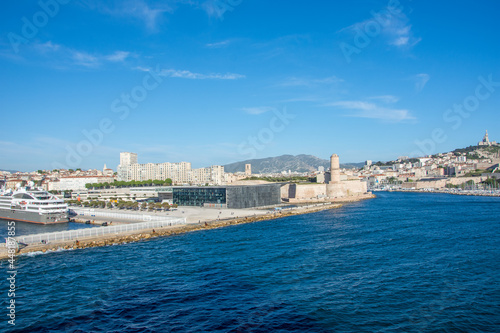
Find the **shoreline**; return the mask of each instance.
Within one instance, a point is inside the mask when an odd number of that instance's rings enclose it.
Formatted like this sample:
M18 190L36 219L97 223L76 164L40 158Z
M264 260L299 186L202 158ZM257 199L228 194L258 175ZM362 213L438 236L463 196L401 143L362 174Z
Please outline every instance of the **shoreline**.
M153 238L175 235L196 231L214 229L234 225L273 220L289 216L309 214L325 210L334 209L342 207L344 203L355 202L363 200L375 198L375 195L372 194L347 200L339 200L331 203L325 202L320 207L316 201L315 206L302 208L288 211L273 211L273 213L254 216L238 217L221 220L215 220L198 223L179 226L163 227L152 229L147 229L82 238L77 241L60 241L43 244L29 245L16 252L15 257L35 252L54 252L64 250L71 250L130 243ZM0 260L9 259L8 250L5 246L0 249Z
M468 193L452 192L448 191L432 190L393 190L384 192L401 192L406 193L404 192L415 193L424 193L445 194L456 195L467 196L472 196L493 197L500 197L500 194L488 193Z

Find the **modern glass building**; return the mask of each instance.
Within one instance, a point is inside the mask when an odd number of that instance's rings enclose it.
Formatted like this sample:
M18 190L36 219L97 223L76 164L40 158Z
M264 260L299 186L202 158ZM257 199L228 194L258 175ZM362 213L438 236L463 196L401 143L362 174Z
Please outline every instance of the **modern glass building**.
M282 184L275 183L273 184L256 185L238 186L227 186L227 207L229 208L240 209L276 205L281 203L281 188Z
M173 203L182 206L203 206L206 204L211 204L226 205L226 187L181 187L179 188L173 188Z
M282 184L275 183L272 184L240 186L190 187L173 187L173 203L182 206L202 206L239 209L257 207L277 205L281 203L281 188Z

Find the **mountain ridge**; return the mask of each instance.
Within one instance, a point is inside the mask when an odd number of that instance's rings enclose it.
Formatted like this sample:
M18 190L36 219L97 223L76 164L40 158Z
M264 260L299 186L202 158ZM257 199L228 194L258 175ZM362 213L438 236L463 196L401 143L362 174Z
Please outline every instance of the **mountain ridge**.
M326 170L329 168L330 164L329 160L319 158L313 155L300 154L296 155L285 154L280 156L246 160L232 163L224 165L224 170L231 173L238 172L245 172L245 164L251 164L252 168L252 173L258 174L259 173L279 173L283 171L302 172L308 172L317 171L319 166L323 166ZM362 167L365 163L346 163L339 166L342 168L357 168Z

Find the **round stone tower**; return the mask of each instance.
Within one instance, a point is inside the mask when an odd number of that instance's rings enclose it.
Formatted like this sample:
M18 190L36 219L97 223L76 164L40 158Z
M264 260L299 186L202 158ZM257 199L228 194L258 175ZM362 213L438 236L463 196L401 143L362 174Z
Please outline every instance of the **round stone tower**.
M340 168L339 157L337 154L333 154L330 159L330 168L331 178L330 183L340 183Z
M342 184L340 181L340 168L339 157L337 154L333 154L330 159L330 180L326 187L326 193L328 197L332 198L336 198L345 196Z

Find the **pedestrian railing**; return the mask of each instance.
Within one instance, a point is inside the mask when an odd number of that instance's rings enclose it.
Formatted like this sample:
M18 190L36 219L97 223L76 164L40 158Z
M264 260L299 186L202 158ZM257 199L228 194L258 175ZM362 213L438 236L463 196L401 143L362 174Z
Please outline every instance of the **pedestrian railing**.
M28 235L15 237L15 238L18 243L31 244L45 244L56 241L69 241L89 237L93 237L102 236L110 234L117 234L130 231L134 231L171 226L182 225L186 224L186 218L175 218L163 217L163 221L153 221L127 224L112 226L88 228L48 233Z
M81 216L94 217L101 217L108 218L133 220L144 221L161 221L170 218L164 215L154 215L131 213L124 213L103 211L92 209L93 208L88 209L72 208L77 214Z

